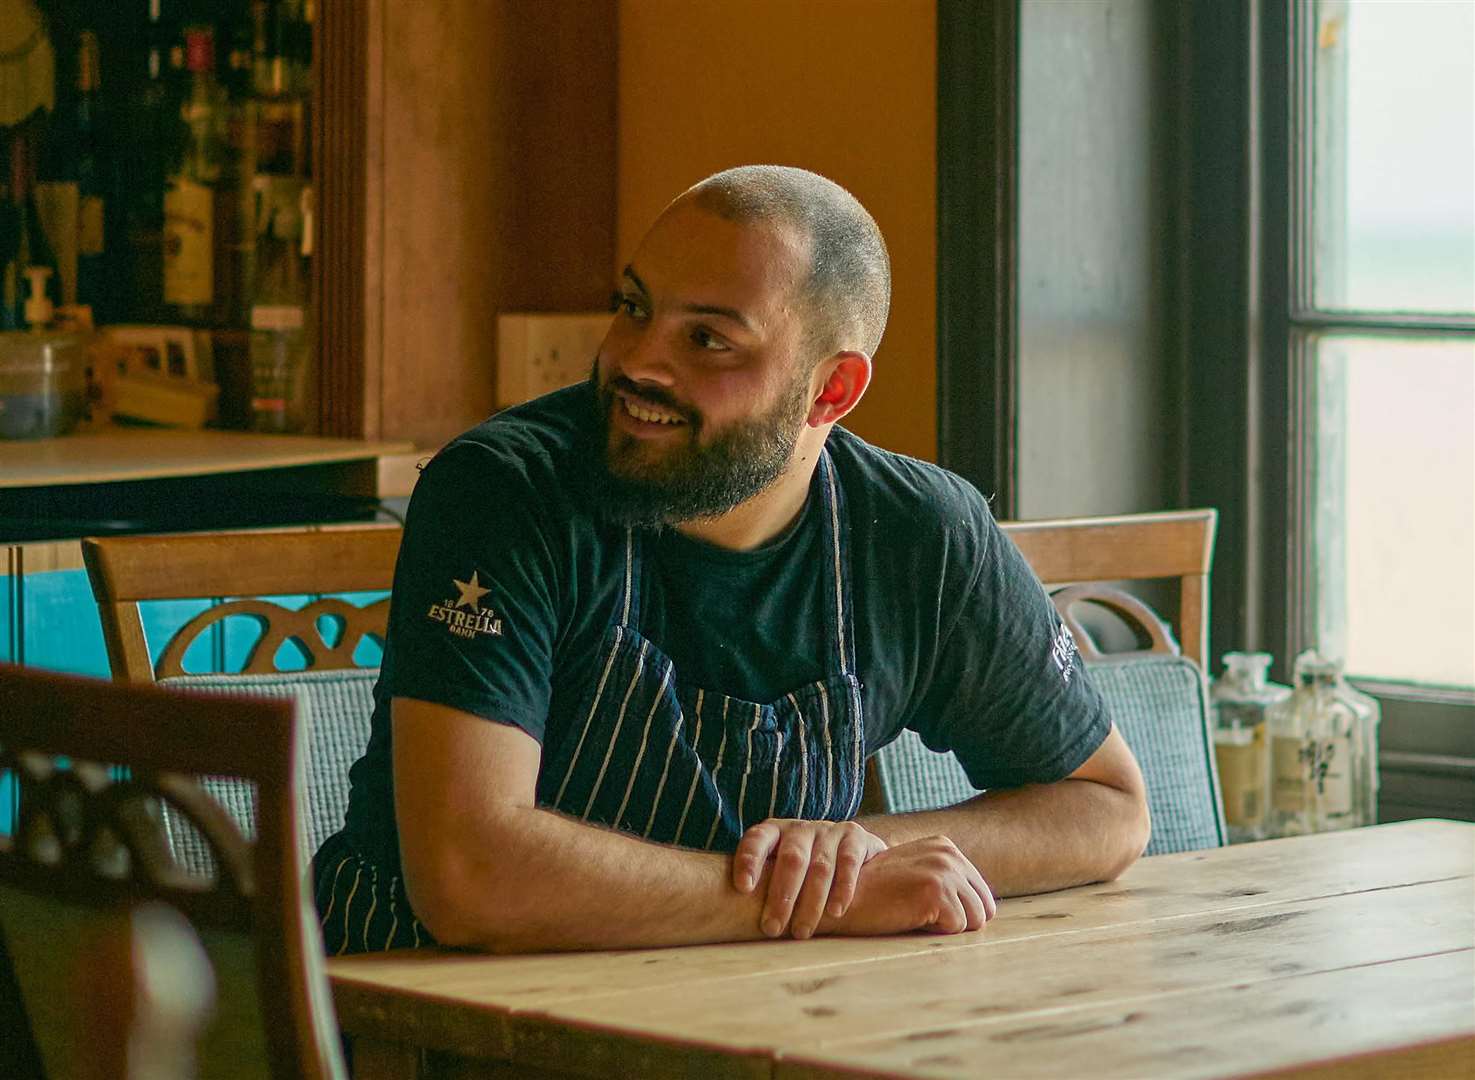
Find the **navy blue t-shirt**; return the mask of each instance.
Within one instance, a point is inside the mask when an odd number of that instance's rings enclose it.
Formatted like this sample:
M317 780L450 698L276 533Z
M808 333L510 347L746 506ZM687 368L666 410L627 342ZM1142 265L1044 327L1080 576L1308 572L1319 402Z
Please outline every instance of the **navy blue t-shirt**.
M520 728L548 746L568 729L598 676L599 647L621 595L625 558L624 530L599 518L590 492L603 466L592 440L594 396L584 384L500 413L447 445L424 470L411 501L396 573L370 745L352 770L347 837L364 856L395 873L399 864L392 789L389 702L395 696L429 701ZM1061 779L1084 763L1111 728L1104 705L1077 659L1062 670L1052 652L1061 624L1044 590L973 486L939 467L879 449L837 426L827 441L848 512L856 657L869 755L909 726L933 749L954 751L977 788L1005 788ZM803 512L783 534L755 551L731 552L662 528L643 535L642 634L673 661L678 681L762 703L829 675L825 618L833 618L833 581L821 546L818 481Z

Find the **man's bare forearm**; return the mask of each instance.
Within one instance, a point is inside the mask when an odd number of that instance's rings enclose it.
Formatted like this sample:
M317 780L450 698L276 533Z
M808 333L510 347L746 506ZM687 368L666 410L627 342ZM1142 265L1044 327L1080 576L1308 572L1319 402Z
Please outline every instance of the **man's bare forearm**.
M658 844L588 824L542 808L510 808L498 817L494 840L475 852L448 845L437 873L431 930L445 943L497 952L523 952L668 946L762 938L759 923L768 872L752 894L739 893L731 884L731 856ZM411 881L412 898L419 908L421 890Z
M1043 892L1116 878L1141 854L1149 830L1144 807L1138 795L1090 780L1068 779L1054 783L986 793L960 805L940 810L896 815L874 815L860 819L860 824L893 845L931 835L948 836L981 871L996 895L1003 896Z

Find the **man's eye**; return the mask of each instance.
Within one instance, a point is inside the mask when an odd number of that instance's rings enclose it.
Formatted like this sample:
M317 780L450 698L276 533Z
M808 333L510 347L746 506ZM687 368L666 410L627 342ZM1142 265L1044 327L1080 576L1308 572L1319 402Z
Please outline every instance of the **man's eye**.
M722 339L705 328L699 327L692 332L692 340L701 349L716 351L726 351L730 346Z
M614 293L611 298L612 310L636 320L643 319L646 313L643 305L639 299L621 293Z

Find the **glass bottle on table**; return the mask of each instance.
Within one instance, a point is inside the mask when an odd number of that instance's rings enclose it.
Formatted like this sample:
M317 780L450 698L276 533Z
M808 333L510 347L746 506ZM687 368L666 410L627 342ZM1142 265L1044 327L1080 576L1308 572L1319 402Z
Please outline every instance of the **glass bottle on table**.
M1224 655L1225 673L1215 681L1211 690L1216 763L1231 843L1265 839L1271 780L1268 717L1270 708L1290 695L1290 688L1267 680L1271 654L1230 652Z
M1335 830L1371 824L1376 821L1378 703L1350 687L1343 678L1340 663L1309 649L1296 658L1292 695L1273 706L1270 715L1272 790L1269 829L1271 835L1294 835Z

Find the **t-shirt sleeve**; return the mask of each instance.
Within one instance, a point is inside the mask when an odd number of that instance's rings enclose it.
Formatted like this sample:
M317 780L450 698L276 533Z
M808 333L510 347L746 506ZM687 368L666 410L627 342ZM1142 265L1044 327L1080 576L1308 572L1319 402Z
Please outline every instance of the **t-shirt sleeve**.
M440 453L424 470L412 496L396 568L388 627L383 694L427 701L519 727L542 742L548 713L553 647L558 627L557 572L550 545L548 521L524 467L489 446L458 442Z
M953 750L976 788L1004 788L1062 780L1086 761L1108 736L1111 724L1105 705L1083 666L1069 630L1062 623L1042 585L1012 541L1001 531L980 496L972 508L970 536L949 546L955 555L972 563L968 571L953 567L967 583L951 626L946 625L923 693L907 722L932 750Z

